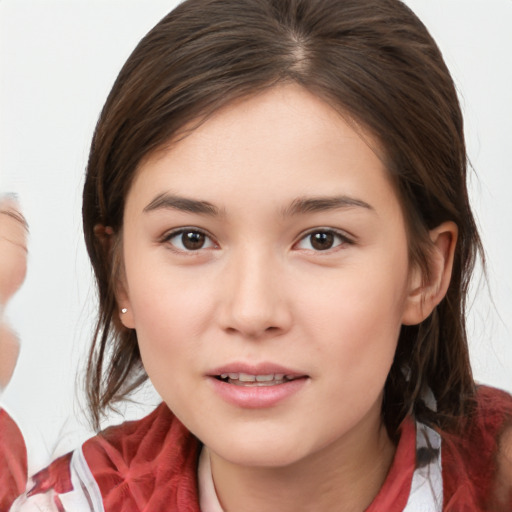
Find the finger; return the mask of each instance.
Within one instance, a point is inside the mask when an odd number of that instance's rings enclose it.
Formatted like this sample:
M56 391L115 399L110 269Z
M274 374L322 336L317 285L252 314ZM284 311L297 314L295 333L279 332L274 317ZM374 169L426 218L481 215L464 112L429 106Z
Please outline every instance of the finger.
M0 198L0 305L4 307L17 290L19 289L25 278L27 269L27 242L28 226L15 197L9 195Z
M27 249L27 244L28 224L22 213L18 202L15 195L9 194L8 195L0 196L0 238L22 248L26 251Z
M7 386L15 368L19 353L19 341L15 333L7 325L0 323L0 391Z

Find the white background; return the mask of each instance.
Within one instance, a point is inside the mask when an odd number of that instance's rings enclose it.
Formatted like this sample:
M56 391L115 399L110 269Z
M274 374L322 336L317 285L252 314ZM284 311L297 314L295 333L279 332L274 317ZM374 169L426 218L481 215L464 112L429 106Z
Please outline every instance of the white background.
M177 1L119 0L1 0L0 5L0 190L18 192L31 229L29 270L26 282L7 312L22 341L22 350L15 375L3 399L23 427L31 449L31 471L47 463L49 456L62 454L90 434L80 407L80 369L91 335L95 294L81 233L81 191L89 143L97 117L120 67L143 35L175 5ZM512 0L407 0L438 41L456 81L466 119L469 156L477 174L471 178L472 199L487 252L489 274L488 285L483 281L475 290L469 325L472 361L477 380L512 391L512 154ZM149 390L139 395L147 408L159 401Z

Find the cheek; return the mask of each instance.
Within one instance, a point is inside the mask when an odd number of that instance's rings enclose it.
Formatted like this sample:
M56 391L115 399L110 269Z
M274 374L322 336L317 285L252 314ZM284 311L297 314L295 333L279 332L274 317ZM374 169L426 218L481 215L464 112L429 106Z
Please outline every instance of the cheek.
M314 362L318 385L322 388L322 400L316 400L310 405L309 413L317 417L327 419L332 432L351 429L372 410L380 410L382 394L395 354L400 326L398 310L373 289L367 289L367 293L357 298L352 295L352 301L345 298L340 306L327 305L314 327L315 334L308 335L307 338L316 340L310 359Z
M375 385L383 385L393 360L401 326L401 321L406 302L408 282L406 257L401 256L387 264L383 259L379 260L382 265L366 265L362 268L345 269L342 275L319 283L315 293L308 294L308 301L303 303L298 316L311 321L303 324L306 334L305 338L317 340L314 346L319 361L327 361L334 373L340 376L346 386L350 384L356 388L366 382L375 381Z
M183 290L178 291L172 284L168 286L162 286L162 283L152 283L147 279L139 291L131 287L131 304L133 311L135 328L140 338L151 340L156 344L161 343L166 345L175 338L186 331L190 334L194 331L196 324L192 321L198 308L196 295Z
M129 285L130 304L143 363L150 378L158 389L158 381L171 371L180 373L192 365L186 363L195 360L201 341L201 334L206 326L212 322L211 301L211 290L196 277L187 276L187 273L166 273L165 269L159 272L152 271L155 267L146 264L147 271L136 270L129 273L130 278Z
M304 283L303 287L308 287L308 292L301 295L307 299L302 301L299 317L315 319L311 326L319 334L337 330L348 335L346 339L358 344L365 337L369 343L375 337L385 336L391 332L398 333L408 293L408 278L406 258L398 254L396 259L373 258L369 261L347 266L339 271L324 277L312 277L310 284ZM367 339L369 333L375 334Z

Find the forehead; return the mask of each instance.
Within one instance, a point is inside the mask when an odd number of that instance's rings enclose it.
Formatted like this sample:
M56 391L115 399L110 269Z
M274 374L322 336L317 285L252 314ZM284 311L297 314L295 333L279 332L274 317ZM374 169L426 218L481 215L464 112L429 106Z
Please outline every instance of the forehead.
M131 191L147 195L165 192L165 188L191 196L198 196L216 203L220 200L247 197L257 190L261 197L285 199L298 196L361 193L362 188L375 189L391 186L388 173L385 168L377 140L368 132L341 114L323 100L297 85L288 84L276 87L254 96L228 104L177 141L173 141L150 155L139 166Z

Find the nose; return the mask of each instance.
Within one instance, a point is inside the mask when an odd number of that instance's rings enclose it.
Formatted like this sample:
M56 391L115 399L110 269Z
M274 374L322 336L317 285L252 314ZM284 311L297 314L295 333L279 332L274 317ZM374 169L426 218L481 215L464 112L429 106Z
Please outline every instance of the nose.
M287 293L281 265L268 254L253 253L249 254L245 252L234 258L230 262L222 280L222 303L220 307L220 321L223 329L230 334L237 334L244 337L254 339L277 336L289 330L292 323L291 305L287 299Z

